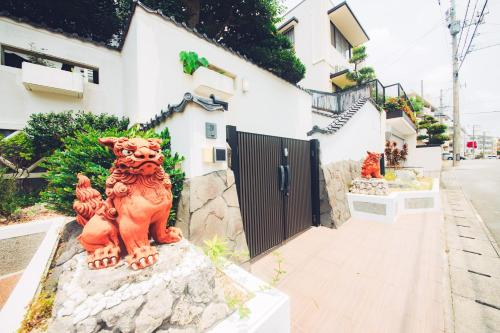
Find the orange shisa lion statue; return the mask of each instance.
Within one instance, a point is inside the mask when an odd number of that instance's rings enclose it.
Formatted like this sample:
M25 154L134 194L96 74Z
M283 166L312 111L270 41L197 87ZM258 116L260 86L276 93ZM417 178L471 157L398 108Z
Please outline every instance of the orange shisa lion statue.
M150 236L159 244L177 242L183 238L180 229L168 226L168 220L172 202L171 181L162 166L164 158L160 149L161 139L125 138L108 137L99 139L100 144L110 147L116 156L113 167L109 170L111 174L106 181L106 200L103 200L100 193L91 187L90 179L79 173L75 200L73 207L77 215L77 222L84 227L82 233L78 238L88 255L88 265L90 269L98 269L116 265L120 259L120 253L127 251L126 263L135 270L144 268L153 264L158 260L159 255L155 247L150 245Z
M380 167L380 160L381 154L371 152L367 151L368 155L365 159L362 165L361 174L362 178L368 178L366 179L375 178L384 178L381 174Z

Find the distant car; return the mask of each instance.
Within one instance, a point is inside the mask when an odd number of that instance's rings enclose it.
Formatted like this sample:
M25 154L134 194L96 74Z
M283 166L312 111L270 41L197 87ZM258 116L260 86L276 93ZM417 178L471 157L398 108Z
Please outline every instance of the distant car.
M452 160L453 160L453 158L452 154L443 154L443 159ZM460 160L465 160L467 159L463 156L460 156Z
M497 156L495 155L491 155L487 156L487 159L497 159ZM498 157L499 159L500 157L500 156Z

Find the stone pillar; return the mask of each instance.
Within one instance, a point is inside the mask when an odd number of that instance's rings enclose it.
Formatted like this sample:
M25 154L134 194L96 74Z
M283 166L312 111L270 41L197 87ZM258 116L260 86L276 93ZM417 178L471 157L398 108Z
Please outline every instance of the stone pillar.
M242 262L248 261L248 247L246 241L234 177L233 170L227 169L192 178L185 181L178 208L176 226L180 228L185 236L194 244L203 247L205 240L211 240L216 236L220 239L228 242L229 249L237 253L238 255L243 254L239 261Z
M320 199L321 225L332 228L337 228L347 221L351 216L347 199L347 194L350 186L353 180L360 177L362 161L356 161L350 160L332 163L322 166L322 172L320 172Z

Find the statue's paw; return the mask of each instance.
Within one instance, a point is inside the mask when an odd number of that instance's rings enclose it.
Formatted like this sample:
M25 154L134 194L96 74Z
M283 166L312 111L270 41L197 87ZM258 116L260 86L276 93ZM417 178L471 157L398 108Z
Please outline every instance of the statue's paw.
M134 249L132 253L127 256L127 261L130 267L135 270L144 268L152 265L159 259L159 255L155 247L149 246L141 246Z
M166 244L173 243L180 241L183 237L181 229L174 227L169 227L166 229L166 233L164 238L163 236L163 243L168 243Z
M119 262L120 258L119 254L120 248L112 244L98 249L93 252L89 254L87 261L89 269L100 269L112 266L114 266Z

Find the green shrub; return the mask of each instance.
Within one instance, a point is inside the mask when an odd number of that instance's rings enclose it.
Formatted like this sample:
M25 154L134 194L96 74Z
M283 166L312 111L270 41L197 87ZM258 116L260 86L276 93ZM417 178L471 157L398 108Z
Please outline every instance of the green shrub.
M20 206L20 205L17 199L17 193L16 182L14 179L5 177L6 172L7 174L7 169L3 168L0 168L0 215L7 218L15 212Z
M64 148L56 150L53 155L47 158L43 165L47 168L46 178L48 182L47 189L41 193L42 201L48 203L50 207L64 214L74 215L72 205L75 198L75 188L77 181L77 174L82 173L91 179L92 187L99 191L104 196L105 182L115 157L112 151L98 143L98 137L129 137L162 138L162 150L165 157L164 164L165 170L171 177L174 202L170 218L171 223L175 221L175 211L183 185L184 172L178 167L183 158L176 153L172 154L170 147L170 137L167 129L159 134L152 131L142 132L135 129L121 130L114 128L103 131L94 128L84 127L85 131L77 132L75 136L63 139Z
M63 112L39 113L31 115L24 130L33 144L33 148L35 153L41 156L49 156L54 150L62 147L64 138L74 137L76 133L87 127L93 128L94 130L103 131L114 128L118 130L126 130L129 124L128 118L119 118L115 116L104 114L95 115L90 112L82 111L65 111Z
M28 137L24 131L21 131L16 134L8 138L2 138L0 141L0 155L8 160L14 164L18 167L27 167L33 163L36 158L35 154L32 140Z

